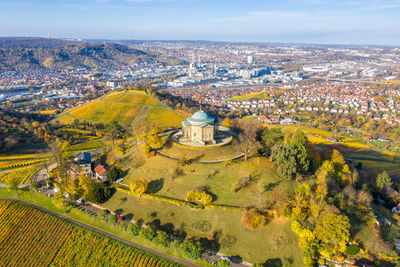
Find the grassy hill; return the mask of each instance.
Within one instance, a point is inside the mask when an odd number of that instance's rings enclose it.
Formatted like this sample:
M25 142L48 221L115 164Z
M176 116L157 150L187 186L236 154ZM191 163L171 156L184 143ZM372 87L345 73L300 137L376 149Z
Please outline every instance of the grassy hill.
M293 262L293 266L302 266L302 259L296 236L290 229L291 220L283 217L272 219L265 228L253 230L246 229L240 222L245 208L263 205L269 198L271 191L277 187L293 192L297 185L293 182L287 181L279 177L276 173L274 164L265 157L255 157L245 161L241 159L232 162L212 163L194 163L181 167L182 172L179 177L172 178L171 170L177 168L178 161L159 155L148 158L141 153L140 147L132 147L125 156L115 155L116 159L120 160L122 169L129 171L121 185L127 185L132 181L142 177L149 181L149 193L171 199L184 200L188 191L201 188L205 188L212 193L214 199L213 204L230 206L235 208L216 208L194 209L187 206L179 206L159 200L135 196L118 191L102 206L110 210L121 210L123 215L134 214L134 220L142 219L146 222L160 220L161 225L173 225L175 229L182 229L191 237L199 237L205 239L211 232L218 233L222 246L216 249L227 255L239 257L246 261L253 263L264 263L269 260L290 258ZM249 186L235 192L233 189L238 180L246 176L251 176L252 180ZM221 148L216 148L216 153L222 154ZM207 153L214 149L210 149L201 152ZM223 148L228 149L231 144Z
M72 123L75 119L97 123L109 123L116 120L123 125L139 125L146 122L156 124L161 127L177 127L185 118L181 115L161 104L157 100L141 91L132 91L120 91L109 94L84 105L61 113L55 120L57 120L64 124Z

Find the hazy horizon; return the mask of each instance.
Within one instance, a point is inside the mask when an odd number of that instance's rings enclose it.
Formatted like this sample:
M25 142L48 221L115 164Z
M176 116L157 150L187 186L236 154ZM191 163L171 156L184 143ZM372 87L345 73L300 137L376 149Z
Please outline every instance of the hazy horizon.
M4 0L0 4L1 13L0 20L0 36L34 36L41 37L68 38L124 40L194 40L234 42L287 43L354 45L377 45L400 46L400 36L398 32L400 25L398 17L400 10L400 2L393 0L378 1L374 0L358 1L298 0L286 0L281 2L252 0L248 1L174 0L55 0L18 1Z

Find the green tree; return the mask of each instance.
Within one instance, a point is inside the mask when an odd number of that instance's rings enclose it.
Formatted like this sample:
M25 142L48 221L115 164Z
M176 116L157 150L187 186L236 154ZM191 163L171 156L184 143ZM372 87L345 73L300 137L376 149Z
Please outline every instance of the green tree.
M157 235L153 240L154 243L156 244L164 247L168 247L169 243L167 233L163 231L157 231Z
M133 236L137 236L139 233L140 228L141 230L141 226L136 222L132 224L129 224L127 229L128 233L132 235Z
M106 175L108 181L109 180L111 182L116 180L118 179L120 175L120 171L116 166L112 166L110 170L108 171Z
M280 128L272 128L270 129L266 128L263 132L261 136L261 142L262 146L263 154L267 157L271 156L272 149L275 145L279 145L283 143L284 137Z
M277 171L279 175L289 179L292 179L295 175L297 170L296 167L296 160L295 156L291 153L291 149L289 144L288 148L282 145L277 145L274 149L272 154L271 157L273 161L277 164Z
M156 235L156 230L154 226L150 224L149 224L144 227L140 228L139 233L139 237L143 238L147 240L152 241Z
M292 138L291 142L290 143L290 154L295 157L296 161L296 168L297 172L302 173L304 173L308 171L310 166L310 161L308 148L307 139L303 132L299 129L298 129Z
M191 239L186 239L180 246L179 251L182 255L194 260L200 258L201 256L202 249L199 241L189 240Z
M376 185L379 191L382 191L383 189L392 185L392 182L390 177L386 171L382 172L383 173L378 174L376 181Z
M88 190L87 198L88 200L97 204L103 203L111 197L112 193L112 189L111 189L107 187L104 184L100 183L94 182L89 185Z

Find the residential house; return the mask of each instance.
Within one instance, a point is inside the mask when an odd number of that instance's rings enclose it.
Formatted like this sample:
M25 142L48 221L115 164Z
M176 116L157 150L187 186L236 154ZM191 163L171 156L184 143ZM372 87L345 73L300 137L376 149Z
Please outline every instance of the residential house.
M77 172L80 174L84 174L92 178L93 176L92 168L91 163L91 154L87 152L80 152L74 155L74 162L78 165Z
M96 175L96 178L100 180L102 182L103 182L107 181L107 176L106 178L107 173L107 169L106 171L105 167L100 164L94 168L94 171Z

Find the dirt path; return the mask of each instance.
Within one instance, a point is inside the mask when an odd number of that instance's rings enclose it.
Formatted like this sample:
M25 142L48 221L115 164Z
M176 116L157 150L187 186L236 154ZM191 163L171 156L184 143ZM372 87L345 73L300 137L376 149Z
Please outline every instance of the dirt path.
M128 245L144 251L180 264L185 266L194 267L199 266L180 259L179 259L169 255L164 254L155 250L151 249L129 241L96 228L85 224L76 220L72 219L68 217L42 207L36 205L31 203L16 199L0 197L0 200L8 200L20 203L40 210L62 219L78 225L85 228L118 241L124 243Z

